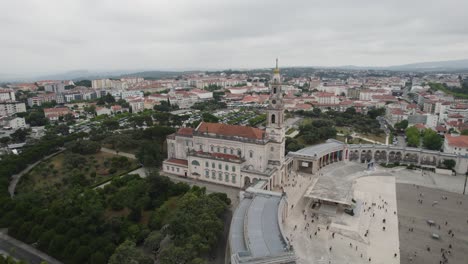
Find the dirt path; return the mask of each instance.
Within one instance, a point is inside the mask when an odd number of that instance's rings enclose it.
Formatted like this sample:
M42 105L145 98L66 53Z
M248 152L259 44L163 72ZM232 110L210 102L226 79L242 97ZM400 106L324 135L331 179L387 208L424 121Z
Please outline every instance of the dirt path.
M30 171L36 166L43 161L48 159L64 151L65 149L66 148L61 148L60 150L54 153L49 155L34 163L29 165L29 166L19 173L12 176L11 177L10 186L9 184L8 190L10 194L11 197L14 197L15 193L15 190L18 183L22 176Z

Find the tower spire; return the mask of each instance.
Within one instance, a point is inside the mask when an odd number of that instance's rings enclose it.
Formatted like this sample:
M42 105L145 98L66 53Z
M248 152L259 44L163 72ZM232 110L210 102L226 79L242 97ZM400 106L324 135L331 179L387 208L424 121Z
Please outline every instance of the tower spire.
M276 68L274 70L274 74L279 74L278 59L277 57L276 60Z

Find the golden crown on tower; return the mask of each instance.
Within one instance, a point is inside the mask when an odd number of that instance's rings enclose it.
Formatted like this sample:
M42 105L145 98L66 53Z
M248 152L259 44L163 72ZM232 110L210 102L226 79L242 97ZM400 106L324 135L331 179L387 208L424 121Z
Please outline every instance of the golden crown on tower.
M276 58L276 68L274 69L274 73L277 74L279 74L280 70L279 72L278 63L278 58Z

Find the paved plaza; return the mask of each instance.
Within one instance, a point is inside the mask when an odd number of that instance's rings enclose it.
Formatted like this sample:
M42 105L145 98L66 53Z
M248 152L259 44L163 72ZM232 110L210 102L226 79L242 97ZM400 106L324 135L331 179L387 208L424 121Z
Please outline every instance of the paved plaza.
M367 170L364 164L350 162L331 164L315 174L292 173L284 188L289 202L288 217L284 226L285 234L293 245L299 263L380 263L384 264L401 263L440 263L443 259L441 249L446 250L444 254L450 263L467 263L468 255L468 197L460 194L463 190L464 176L439 175L432 172L416 170L408 170L402 167L389 169L378 166L371 170ZM326 197L350 196L355 202L354 216L350 216L334 206L323 204L318 208L312 209L309 194L320 195L320 189L326 189ZM427 224L427 220L435 221L436 225L431 227ZM439 240L432 238L433 233L440 236ZM418 199L423 199L423 204L418 203ZM437 225L441 225L440 231ZM448 233L453 232L454 236Z
M438 264L443 260L442 253L446 257L449 263L457 263L464 264L468 263L468 196L431 188L424 187L411 184L397 183L397 195L400 229L399 233L401 246L401 264L408 264L412 263L423 264ZM433 239L432 234L440 235L440 239ZM433 225L429 225L428 221L433 221Z
M395 177L384 177L376 176L373 174L385 174L385 172L366 171L362 164L352 163L342 163L328 166L319 172L321 174L305 177L297 174L288 180L292 183L285 188L289 200L295 202L291 206L288 219L285 226L285 234L290 240L298 257L298 263L370 263L386 263L399 263L398 221L396 212ZM325 177L327 182L333 182L337 184L335 191L342 191L343 186L354 186L352 195L357 202L356 215L350 216L332 206L321 206L320 211L310 208L310 200L302 196L317 183L320 183L322 177ZM332 186L329 191L334 191Z

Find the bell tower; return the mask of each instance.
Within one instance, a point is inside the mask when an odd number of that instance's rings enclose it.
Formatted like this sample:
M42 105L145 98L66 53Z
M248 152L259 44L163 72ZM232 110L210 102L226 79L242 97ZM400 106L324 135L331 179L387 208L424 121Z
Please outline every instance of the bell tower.
M284 133L285 135L284 126L284 112L283 97L280 72L278 66L278 59L276 59L276 67L273 72L273 76L272 80L270 84L270 90L269 103L267 109L267 122L266 131L269 139L275 142L280 143L284 141Z

